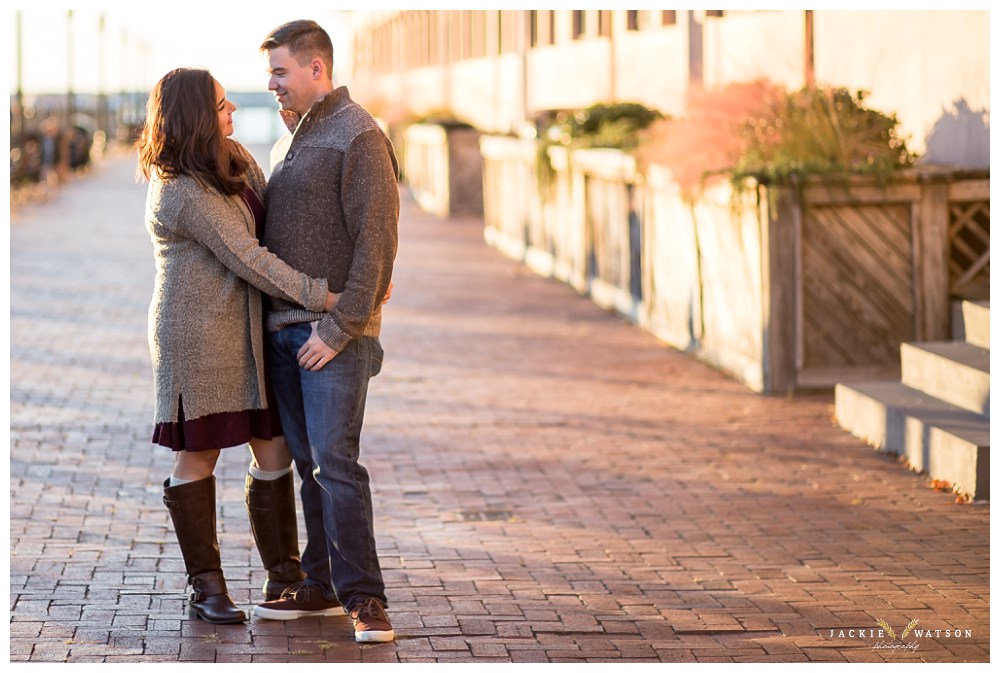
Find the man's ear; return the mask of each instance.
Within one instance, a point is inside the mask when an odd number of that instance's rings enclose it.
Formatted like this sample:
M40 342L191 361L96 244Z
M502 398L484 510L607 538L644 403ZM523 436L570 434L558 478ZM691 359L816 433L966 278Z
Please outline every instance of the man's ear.
M322 76L324 66L322 60L318 58L314 58L311 63L311 72L313 79L320 79Z

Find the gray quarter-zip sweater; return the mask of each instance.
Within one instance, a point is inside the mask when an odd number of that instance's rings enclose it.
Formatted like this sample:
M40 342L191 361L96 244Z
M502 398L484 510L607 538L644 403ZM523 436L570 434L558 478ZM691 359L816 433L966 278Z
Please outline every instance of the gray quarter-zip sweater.
M309 311L279 298L272 298L266 321L267 330L273 332L292 324L319 320L318 333L322 340L339 353L352 338L380 335L382 299L388 289L397 248L397 228L399 212L398 165L390 142L369 113L351 99L346 87L339 87L313 105L297 125L286 150L274 167L267 189L267 221L263 244L290 265L308 275L327 279L331 292L343 292L334 311L327 314Z

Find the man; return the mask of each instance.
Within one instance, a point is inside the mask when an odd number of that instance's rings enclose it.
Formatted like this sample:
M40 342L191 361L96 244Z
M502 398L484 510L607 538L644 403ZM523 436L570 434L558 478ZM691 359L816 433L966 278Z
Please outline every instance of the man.
M254 616L269 619L296 619L304 616L342 614L341 605L352 617L357 642L389 642L395 637L385 609L387 601L374 538L371 494L367 470L359 463L360 438L369 378L379 372L383 353L379 341L382 299L388 291L396 249L399 206L397 163L390 143L371 116L351 99L346 87L335 88L332 81L333 51L329 35L315 21L290 21L274 30L260 46L268 61L269 85L286 116L300 119L270 178L266 199L267 215L264 245L293 267L315 277L327 277L330 289L343 294L332 313L313 313L282 301L272 301L267 317L268 365L285 435L302 482L301 498L308 537L301 564L307 578L285 589L279 598L256 606Z

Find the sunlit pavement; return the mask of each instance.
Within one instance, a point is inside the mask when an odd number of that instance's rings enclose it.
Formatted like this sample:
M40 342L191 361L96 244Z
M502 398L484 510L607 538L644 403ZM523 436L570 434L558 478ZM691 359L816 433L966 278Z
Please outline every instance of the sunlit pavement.
M151 446L152 384L145 334L153 271L151 246L142 221L145 186L134 181L134 164L118 157L64 187L53 201L20 207L11 221L11 461L11 662L583 662L989 661L989 506L962 504L834 426L831 394L786 399L761 396L598 308L561 283L539 278L487 248L475 219L443 220L422 213L404 197L395 289L384 319L385 368L371 385L362 458L372 474L378 542L397 642L358 646L347 617L215 626L186 617L184 569L160 493L172 459L169 450ZM225 450L219 467L221 548L232 594L246 608L259 599L263 577L242 503L247 448Z

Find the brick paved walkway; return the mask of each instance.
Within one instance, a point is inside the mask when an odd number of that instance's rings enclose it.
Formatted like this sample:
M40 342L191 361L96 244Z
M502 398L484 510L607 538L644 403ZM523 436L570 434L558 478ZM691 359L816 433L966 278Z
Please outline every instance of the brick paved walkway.
M478 221L437 220L404 203L396 287L385 321L386 368L372 384L364 451L374 484L378 539L398 642L357 646L346 617L217 627L185 617L183 568L161 499L160 484L169 471L170 452L149 446L152 397L145 328L152 275L151 245L140 221L145 189L134 183L129 162L110 159L87 178L67 186L56 201L22 208L11 223L11 660L19 662L359 662L570 662L989 661L989 506L960 504L832 425L830 395L788 399L763 398L596 307L561 284L540 279L484 246ZM222 550L232 592L242 605L257 599L262 578L241 500L246 449L230 449L220 463ZM876 620L887 622L897 637L878 636Z

